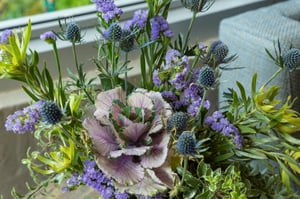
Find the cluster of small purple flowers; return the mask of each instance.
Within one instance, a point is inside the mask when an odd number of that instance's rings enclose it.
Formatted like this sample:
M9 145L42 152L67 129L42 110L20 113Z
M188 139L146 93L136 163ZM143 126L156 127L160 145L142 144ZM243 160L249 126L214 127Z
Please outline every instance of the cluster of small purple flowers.
M115 19L116 16L119 17L122 15L123 11L114 4L114 0L92 0L96 5L96 9L103 14L102 15L102 16L105 21L108 22L111 20Z
M82 174L74 173L67 181L67 187L62 188L62 192L67 192L72 190L78 186L82 184L86 185L93 188L101 194L104 199L116 198L117 199L125 199L129 198L129 194L125 192L123 193L116 191L111 183L111 180L104 175L96 166L96 162L95 161L85 160L84 163L84 168L82 172Z
M7 29L3 31L0 38L0 43L4 43L3 44L7 43L8 40L10 35L13 35L13 31L9 29Z
M31 132L35 131L35 128L40 119L39 109L45 101L39 101L34 104L30 106L25 107L23 110L19 110L15 112L15 113L8 116L6 120L5 125L7 131L12 131L15 133L23 134L27 132Z
M159 38L161 32L165 37L167 37L172 38L174 35L172 31L170 29L168 22L161 16L156 16L150 19L151 27L151 40L155 40Z
M199 73L199 69L193 69L191 72L189 62L187 56L181 56L181 53L176 50L172 49L166 52L166 64L163 68L163 74L166 71L170 72L169 76L171 77L167 82L163 82L163 81L159 76L161 71L155 70L153 74L153 81L155 86L159 87L166 83L171 86L172 90L166 90L162 92L162 95L166 101L170 103L172 107L175 111L186 111L192 116L196 116L197 113L202 100L203 93L203 89L200 85L196 83L198 78ZM210 102L206 99L203 104L204 108L209 109L210 107ZM174 93L181 93L179 95Z
M220 112L219 111L215 111L212 115L207 117L205 120L205 124L208 126L213 130L222 134L226 136L233 136L233 141L236 145L238 149L241 149L243 146L243 139L241 135L239 130L234 125L229 122L227 118Z
M131 30L135 28L133 27L137 27L139 29L143 29L146 25L147 20L148 16L148 10L138 10L134 12L133 17L131 20L126 21L124 25L124 29L126 29Z

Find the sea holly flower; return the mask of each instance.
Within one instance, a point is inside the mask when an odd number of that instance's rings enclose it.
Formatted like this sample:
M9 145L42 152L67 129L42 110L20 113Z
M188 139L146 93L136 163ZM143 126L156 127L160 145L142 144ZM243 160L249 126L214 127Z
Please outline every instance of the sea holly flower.
M206 11L211 7L214 2L214 0L181 0L182 5L186 8L191 10L193 12L202 12Z
M207 64L211 66L216 66L222 63L226 63L231 60L232 60L233 57L226 58L228 54L229 50L227 45L221 41L219 40L212 42L210 46L209 47L207 55Z
M122 29L119 24L115 23L112 23L109 27L105 32L104 35L105 33L105 38L106 36L109 40L114 41L119 41L121 39L122 35Z
M289 70L293 71L294 70L299 68L300 66L300 50L295 48L293 48L289 49L285 54L284 53L282 57L283 59L284 65L289 68Z
M167 125L168 131L170 131L174 130L179 134L186 129L188 120L189 118L187 114L183 112L175 112L168 120Z
M199 77L198 81L199 80L200 85L206 88L210 88L213 87L216 78L215 77L215 73L213 69L212 68L212 67L205 65L207 66L203 66L200 70Z
M54 124L58 123L61 119L63 115L61 110L58 106L58 105L51 101L47 101L45 102L44 102L39 111L41 116L42 121L43 121L49 124Z
M68 23L66 28L65 35L66 40L68 40L72 42L80 42L81 38L81 33L80 28L78 24L72 21Z
M187 131L185 131L179 136L176 147L178 153L184 155L190 155L192 156L196 154L197 150L198 148L199 150L199 146L198 142L195 137L194 133Z
M121 38L120 45L121 50L125 52L129 52L134 49L135 39L134 41L134 36L130 30L125 30L127 29L123 30L122 29L122 34Z
M164 190L173 186L173 179L171 170L167 160L168 154L168 145L170 136L164 126L162 118L168 118L171 114L171 108L169 104L164 101L160 93L152 91L148 92L142 89L139 89L132 93L126 98L125 92L120 87L100 93L98 96L95 104L96 110L94 114L97 119L87 118L84 122L84 126L88 131L94 145L96 153L96 162L100 169L104 172L106 176L112 178L115 187L121 191L127 191L130 193L145 195L151 195Z

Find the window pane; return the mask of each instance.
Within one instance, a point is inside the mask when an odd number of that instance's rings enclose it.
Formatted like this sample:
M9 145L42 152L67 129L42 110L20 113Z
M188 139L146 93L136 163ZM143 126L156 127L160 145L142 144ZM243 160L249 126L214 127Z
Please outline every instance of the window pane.
M84 5L92 4L93 3L89 0L37 0L0 0L0 14L1 12L0 18L1 22L3 20L16 18L24 16L33 15L46 12L50 12L63 9L76 7Z

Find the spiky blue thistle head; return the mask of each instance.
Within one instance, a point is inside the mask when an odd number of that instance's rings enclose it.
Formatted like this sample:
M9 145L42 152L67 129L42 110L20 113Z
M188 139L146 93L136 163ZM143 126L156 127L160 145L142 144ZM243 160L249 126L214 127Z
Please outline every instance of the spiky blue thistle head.
M44 102L39 111L41 116L42 121L47 123L50 124L54 124L58 123L61 119L63 115L61 110L58 106L58 105L51 101L47 101L45 102Z
M122 33L120 45L121 50L123 50L125 52L131 52L129 51L133 50L134 46L134 36L130 30L123 30Z
M295 48L293 48L289 49L283 56L283 59L284 65L290 69L291 71L294 70L300 66L300 50Z
M79 42L81 39L81 33L80 28L78 24L74 22L69 22L71 23L68 23L66 28L65 35L66 39L72 42Z
M119 41L122 37L122 30L121 26L117 23L112 23L109 27L107 31L107 38L112 41Z
M193 133L188 131L185 131L179 136L176 147L178 153L184 155L195 155L197 148L197 141Z
M209 48L208 55L208 60L209 58L211 63L215 63L217 65L224 62L225 59L228 54L229 50L227 45L221 41L219 40L213 42L212 43Z
M200 70L198 80L201 86L203 86L207 88L211 88L214 85L215 81L215 74L213 68L207 65L205 66L203 66Z
M186 8L191 10L193 12L204 12L204 11L208 10L208 8L212 5L214 1L212 0L181 0L182 5Z
M176 112L168 119L167 123L167 127L168 131L171 131L175 129L178 134L179 134L186 129L188 119L188 115L186 113L182 112Z

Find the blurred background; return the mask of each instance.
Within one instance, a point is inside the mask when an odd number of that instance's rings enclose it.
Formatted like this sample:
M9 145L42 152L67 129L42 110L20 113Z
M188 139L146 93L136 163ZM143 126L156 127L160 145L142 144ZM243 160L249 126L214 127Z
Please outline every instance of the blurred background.
M16 18L24 16L33 15L46 12L50 12L58 10L66 9L67 8L71 8L84 5L92 4L91 0L75 0L77 1L71 0L0 0L0 21L4 21L3 20Z

